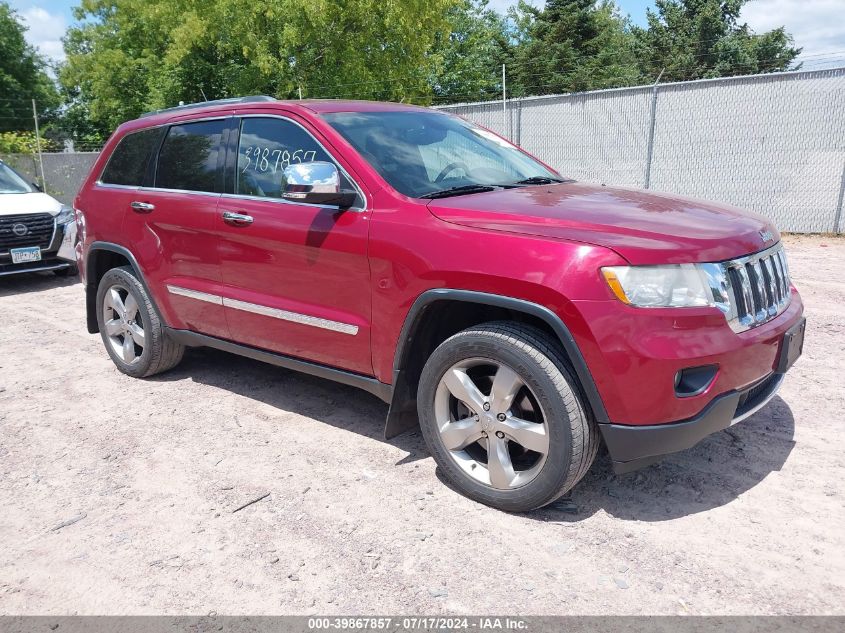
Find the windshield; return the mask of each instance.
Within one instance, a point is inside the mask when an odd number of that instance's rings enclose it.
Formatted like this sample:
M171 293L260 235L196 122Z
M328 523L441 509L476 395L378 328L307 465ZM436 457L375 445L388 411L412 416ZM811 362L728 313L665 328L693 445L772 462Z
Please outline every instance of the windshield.
M394 189L410 197L419 197L463 187L465 192L473 192L472 185L492 185L507 186L531 179L547 179L557 181L559 176L506 141L492 133L456 117L441 112L348 112L327 114L323 117L365 158Z
M0 163L0 194L17 193L30 193L36 190L24 179L4 163Z

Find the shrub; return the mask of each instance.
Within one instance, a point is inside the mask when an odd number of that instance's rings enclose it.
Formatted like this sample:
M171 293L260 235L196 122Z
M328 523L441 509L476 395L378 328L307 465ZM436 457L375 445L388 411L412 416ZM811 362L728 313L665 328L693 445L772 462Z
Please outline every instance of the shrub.
M34 132L0 132L0 153L7 154L33 154L37 153L37 147L36 138ZM41 148L43 152L60 151L61 147L55 142L41 137Z

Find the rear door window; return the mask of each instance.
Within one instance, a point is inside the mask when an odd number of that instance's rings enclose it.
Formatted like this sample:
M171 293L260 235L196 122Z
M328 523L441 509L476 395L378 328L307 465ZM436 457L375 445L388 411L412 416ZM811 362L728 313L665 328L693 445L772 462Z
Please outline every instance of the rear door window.
M203 192L220 192L218 162L222 159L224 152L220 143L227 124L227 120L212 120L171 126L159 152L155 183L156 188Z
M148 168L150 157L160 137L161 131L159 127L128 134L121 139L112 154L100 179L102 183L129 186L142 186Z

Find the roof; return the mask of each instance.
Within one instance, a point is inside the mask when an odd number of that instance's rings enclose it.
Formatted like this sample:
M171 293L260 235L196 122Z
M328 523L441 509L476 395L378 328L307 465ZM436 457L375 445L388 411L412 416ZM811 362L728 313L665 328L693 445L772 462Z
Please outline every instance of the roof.
M390 102L385 102L358 100L313 99L315 100L292 101L284 103L300 105L318 114L340 112L371 112L394 111L426 111L429 109L420 106Z
M278 100L272 97L264 95L250 96L224 99L186 104L144 113L138 118L147 118L159 115L189 113L193 111L214 111L222 109L241 108L247 106L255 106L262 108L275 104L305 108L317 114L339 112L411 111L427 110L419 106L396 103L359 100L317 99L301 100Z
M175 116L181 117L192 116L200 117L217 116L230 113L235 109L242 111L255 110L261 112L265 112L279 106L290 112L299 111L303 113L320 114L343 112L437 112L424 107L399 103L355 100L314 99L306 100L278 100L272 97L259 95L187 104L142 114L139 118L125 122L118 129L122 132L128 132L172 122Z

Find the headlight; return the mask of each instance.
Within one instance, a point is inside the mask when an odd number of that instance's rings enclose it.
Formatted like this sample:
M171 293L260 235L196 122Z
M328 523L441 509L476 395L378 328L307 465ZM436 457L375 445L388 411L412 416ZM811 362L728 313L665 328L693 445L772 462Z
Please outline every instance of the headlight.
M61 225L66 224L74 220L74 212L72 208L64 205L63 204L59 213L56 217L57 224Z
M730 309L730 302L727 290L728 282L723 268L716 264L682 264L678 265L648 266L618 266L601 268L602 273L608 285L616 297L627 304L640 307L692 307L715 306L728 313Z

